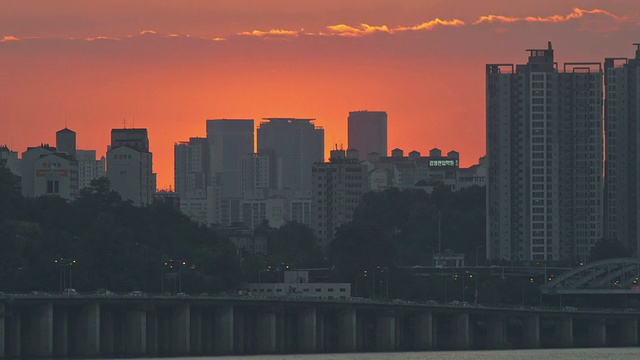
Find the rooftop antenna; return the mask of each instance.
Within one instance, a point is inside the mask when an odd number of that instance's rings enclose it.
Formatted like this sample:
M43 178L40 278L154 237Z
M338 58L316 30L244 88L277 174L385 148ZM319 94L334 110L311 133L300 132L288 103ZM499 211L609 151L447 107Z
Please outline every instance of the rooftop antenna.
M135 130L135 112L132 116L133 118L132 122L133 120L133 127Z
M65 112L65 128L68 128L68 114L69 113Z
M126 122L127 124L126 118L123 118L123 122L122 120L123 124L123 129L126 129Z

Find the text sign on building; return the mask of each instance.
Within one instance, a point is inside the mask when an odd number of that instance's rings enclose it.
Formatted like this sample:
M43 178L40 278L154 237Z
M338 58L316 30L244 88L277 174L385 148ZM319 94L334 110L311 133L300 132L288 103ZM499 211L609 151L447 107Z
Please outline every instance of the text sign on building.
M444 160L430 160L429 162L429 166L432 167L457 167L458 165L458 160L442 159Z

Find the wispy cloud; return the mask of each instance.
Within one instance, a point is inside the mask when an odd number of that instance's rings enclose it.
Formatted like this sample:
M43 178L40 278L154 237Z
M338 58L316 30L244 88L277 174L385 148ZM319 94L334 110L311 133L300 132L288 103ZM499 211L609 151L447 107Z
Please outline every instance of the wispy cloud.
M2 36L4 37L0 38L0 43L8 42L13 41L19 41L20 39L14 36Z
M266 31L256 30L241 32L237 35L246 36L269 37L277 37L298 36L299 32L294 30L273 29Z
M572 12L566 15L552 15L544 17L535 17L531 16L523 17L512 17L501 15L488 15L482 16L472 24L477 25L483 23L492 23L496 22L503 23L528 22L551 23L557 23L564 22L581 18L587 15L599 15L608 17L618 22L626 21L626 17L622 17L601 9L586 10L578 8L574 8Z
M92 42L91 41L107 40L112 41L117 41L121 40L119 38L104 36L99 36L95 37L90 37L84 38L84 40Z

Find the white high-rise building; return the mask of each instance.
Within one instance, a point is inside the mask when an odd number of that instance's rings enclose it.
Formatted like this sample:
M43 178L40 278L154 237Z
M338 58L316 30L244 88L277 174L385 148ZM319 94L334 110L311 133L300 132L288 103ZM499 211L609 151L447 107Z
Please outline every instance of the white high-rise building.
M98 161L96 158L96 150L76 150L75 152L78 163L78 185L80 189L90 186L90 182L101 177L106 177L106 159L103 155Z
M333 150L331 154L330 161L326 163L315 163L313 167L312 188L311 226L319 240L321 245L324 250L333 239L337 228L341 225L352 221L354 211L361 201L363 193L368 190L367 169L366 165L360 163L356 152L348 153L345 157L345 150Z
M180 199L180 210L186 215L195 221L206 224L207 222L207 187L209 175L208 169L209 165L209 153L206 138L193 137L187 142L180 142L174 145L174 161L175 191Z
M75 199L78 195L78 163L67 153L52 152L47 154L46 153L34 160L32 164L35 176L33 179L33 195L37 197L45 195L54 195L69 200Z
M640 256L640 120L640 44L634 44L636 47L635 58L605 58L605 129L606 149L605 172L605 238L613 240L617 240L626 246L632 256Z
M147 205L152 203L155 190L155 177L152 170L152 154L149 150L149 142L147 129L136 128L138 129L113 129L111 133L111 145L107 155L107 176L110 181L112 188L119 193L123 200L131 200L135 206Z
M554 52L550 43L547 49L528 49L530 55L527 64L487 64L486 69L486 83L487 189L487 255L489 259L528 263L542 261L565 261L586 260L594 243L602 237L603 156L602 107L602 69L600 63L567 63L560 67L554 60Z

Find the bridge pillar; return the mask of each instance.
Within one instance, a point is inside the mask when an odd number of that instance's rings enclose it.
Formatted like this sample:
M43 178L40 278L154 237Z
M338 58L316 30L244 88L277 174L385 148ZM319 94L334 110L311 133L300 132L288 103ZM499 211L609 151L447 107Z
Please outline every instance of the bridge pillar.
M454 340L455 350L464 350L469 348L471 343L471 338L469 322L469 313L462 313L454 316L452 329L455 333L451 334Z
M230 305L226 305L216 308L214 316L214 338L207 341L214 341L214 351L216 355L230 355L234 353L234 330L236 323L234 319L234 308ZM238 330L242 333L243 328L242 323L242 319L240 316L238 323ZM240 334L239 338L243 339L244 334Z
M429 350L433 348L433 318L431 313L421 313L416 316L415 321L415 333L414 346L415 350Z
M126 315L124 330L125 330L125 336L123 340L125 344L124 350L127 355L136 356L142 356L146 355L146 346L147 342L146 335L147 331L146 326L146 311L135 310L133 311L129 311Z
M103 356L112 356L115 351L114 324L114 316L112 312L102 312L100 315L100 350Z
M311 307L303 309L299 319L299 331L300 337L299 346L299 350L306 353L314 353L317 349L317 315L315 307Z
M101 328L101 324L100 320L101 316L99 303L94 302L81 307L74 327L75 331L73 335L75 340L74 343L74 350L77 355L85 357L95 357L100 354Z
M214 351L213 343L214 337L212 329L213 324L211 316L208 309L203 309L201 315L201 320L202 326L201 324L202 334L202 351L204 355L212 355Z
M620 342L622 346L629 346L629 347L638 345L638 319L625 319L620 321Z
M190 355L202 355L202 312L200 309L192 308L190 315Z
M190 305L185 303L181 303L174 306L173 310L172 327L171 325L174 346L172 355L188 355L190 352Z
M317 313L316 311L316 330L317 338L316 347L316 351L321 352L325 350L325 317L323 313Z
M159 351L158 340L159 333L158 318L158 312L147 312L146 317L146 348L148 356L157 356Z
M171 308L159 308L157 311L157 317L158 355L162 356L166 356L171 355L173 347L171 327L172 317Z
M21 316L21 312L19 308L13 307L11 310L11 316L6 318L5 323L6 349L5 353L6 357L21 357L21 329L22 325Z
M539 348L541 344L540 339L540 320L539 316L533 316L525 318L522 322L523 324L522 335L523 337L522 342L525 348Z
M588 332L589 336L589 346L594 347L605 347L607 338L606 333L606 324L603 320L599 320L591 321L589 324Z
M256 320L257 334L256 348L259 354L268 354L276 352L277 348L277 344L276 313L259 313Z
M53 353L53 304L49 301L48 303L35 306L31 315L29 332L30 336L29 341L29 355L37 357L51 357Z
M67 357L69 349L69 328L68 324L69 320L68 311L66 308L61 306L54 310L53 319L53 355L56 357Z
M557 333L559 341L559 347L569 348L573 347L574 343L573 332L573 319L570 317L564 317L559 319L556 325L557 327Z
M376 317L376 351L391 351L395 349L396 343L396 317L392 314L387 314Z
M5 356L5 321L6 317L5 306L4 304L0 304L0 358L4 358Z
M339 350L343 352L352 352L357 350L356 342L357 340L357 334L356 321L357 317L355 308L350 308L342 311L339 316Z
M488 325L487 344L488 348L493 349L500 349L504 348L506 342L505 337L505 322L501 319L493 319L488 321Z

